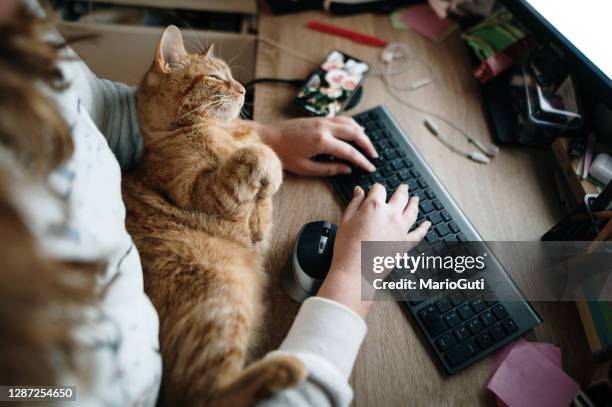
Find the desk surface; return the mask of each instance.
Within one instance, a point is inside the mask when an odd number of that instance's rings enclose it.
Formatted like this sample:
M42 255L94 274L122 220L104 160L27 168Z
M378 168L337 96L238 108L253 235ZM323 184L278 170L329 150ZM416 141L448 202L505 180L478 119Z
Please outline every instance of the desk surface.
M549 150L507 147L487 166L476 164L451 152L430 135L421 123L424 117L390 98L380 78L371 76L365 83L363 99L351 114L382 104L386 105L485 240L537 240L560 216L553 175L554 164ZM261 35L283 44L315 61L321 61L331 49L336 48L377 66L381 49L357 44L345 39L311 31L304 27L307 20L316 19L410 45L417 56L432 66L435 84L405 95L406 99L423 108L445 116L483 142L491 141L482 111L479 88L472 76L466 48L457 33L438 45L411 32L395 30L390 26L389 17L370 14L338 18L331 18L317 11L285 16L274 16L263 11L259 19L259 31ZM437 366L413 321L404 314L397 303L380 302L374 305L368 319L369 332L359 355L351 380L355 393L355 406L422 405L489 405L494 401L484 388L491 371L490 361L485 360L457 375L446 377ZM278 276L300 227L310 221L322 219L338 222L343 208L329 183L321 179L311 179L287 174L283 186L275 198L275 221L272 251L269 256L268 267L272 274L266 323L268 336L260 351L276 348L286 334L299 307L280 291ZM563 347L565 369L580 382L586 381L588 350L573 303L558 304L534 304L546 322L532 332L530 339L551 342ZM259 42L255 77L304 78L315 67L265 43ZM278 85L256 85L255 120L266 123L295 116L296 112L291 107L295 89ZM462 136L452 133L454 141L468 145Z

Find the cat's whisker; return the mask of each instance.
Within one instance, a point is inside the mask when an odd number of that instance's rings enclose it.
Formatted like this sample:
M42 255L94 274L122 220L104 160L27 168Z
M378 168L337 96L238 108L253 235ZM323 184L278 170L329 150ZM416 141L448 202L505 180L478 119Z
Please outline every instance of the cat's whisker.
M184 22L188 29L191 33L197 42L199 46L200 50L201 53L205 53L205 52L207 48L203 48L202 44L195 31L186 19L182 18L181 20Z
M244 71L245 73L249 74L252 72L250 71L246 68L240 65L237 65L230 68L232 69L230 70L234 71L234 69L240 69Z
M186 113L178 117L176 120L179 120L191 114L202 110L206 110L207 113L219 103L219 99L213 99L213 100L206 103L193 110Z
M246 42L241 48L238 53L235 54L227 63L228 66L231 66L232 62L236 60L239 57L245 52L247 46L249 46L248 42L247 44Z
M184 41L185 44L190 47L189 48L188 51L193 50L194 50L197 52L201 52L200 50L200 46L196 44L192 43L194 42L185 38Z

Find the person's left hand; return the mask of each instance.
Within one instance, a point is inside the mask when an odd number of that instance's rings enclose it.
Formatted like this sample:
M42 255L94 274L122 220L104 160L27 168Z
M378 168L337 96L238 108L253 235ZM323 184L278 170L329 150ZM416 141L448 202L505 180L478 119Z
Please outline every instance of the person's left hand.
M372 159L378 157L374 147L361 126L351 118L339 116L334 118L303 118L284 121L271 125L262 125L251 121L252 126L259 134L264 142L270 146L277 154L283 163L285 169L300 175L317 176L330 176L340 174L347 174L351 172L351 167L340 161L330 162L314 161L314 157L321 154L332 155L340 160L348 162L366 171L371 172L375 171L375 167L366 157L363 153L348 143L353 142L367 155Z

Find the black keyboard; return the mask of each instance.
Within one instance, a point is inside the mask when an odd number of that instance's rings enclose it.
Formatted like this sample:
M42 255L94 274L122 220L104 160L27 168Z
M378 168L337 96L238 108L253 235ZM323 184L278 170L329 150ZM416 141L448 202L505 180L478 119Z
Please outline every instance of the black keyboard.
M524 298L494 255L486 271L487 291L467 291L437 292L430 297L400 301L401 305L414 317L444 369L450 375L469 366L513 340L521 336L543 321ZM366 129L366 133L378 151L380 157L373 162L377 169L375 173L368 173L355 169L351 174L333 177L331 182L345 205L351 200L354 187L359 184L366 192L376 181L386 187L389 196L400 183L408 184L410 194L419 196L419 213L415 227L426 219L430 221L432 225L424 240L415 250L419 253L451 245L469 248L470 243L483 241L480 236L433 173L411 142L384 107L380 106L354 116L355 120ZM391 278L399 277L393 272ZM485 247L484 243L477 243Z

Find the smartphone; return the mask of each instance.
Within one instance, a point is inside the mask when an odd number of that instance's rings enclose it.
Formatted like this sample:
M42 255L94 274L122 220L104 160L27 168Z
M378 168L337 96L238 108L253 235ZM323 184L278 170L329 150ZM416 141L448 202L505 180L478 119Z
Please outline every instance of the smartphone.
M370 69L369 64L336 50L332 50L327 56L318 69L310 75L296 97L294 103L311 115L318 116L333 117L342 112L354 94L362 84Z

